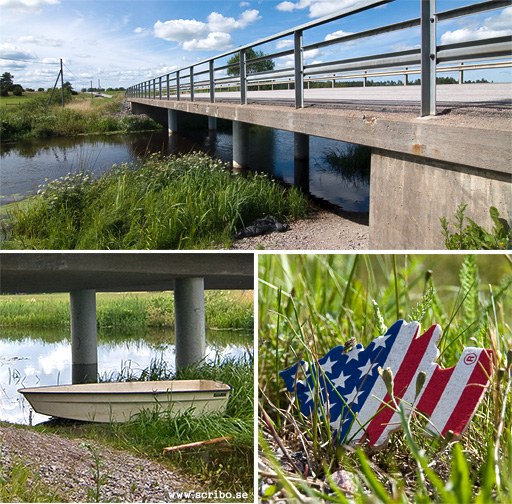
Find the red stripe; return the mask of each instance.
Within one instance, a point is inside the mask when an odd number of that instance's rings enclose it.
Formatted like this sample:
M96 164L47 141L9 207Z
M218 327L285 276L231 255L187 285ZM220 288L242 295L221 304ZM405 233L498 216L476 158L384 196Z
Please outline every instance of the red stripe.
M462 434L465 428L469 423L475 412L482 398L488 383L488 375L490 377L492 352L491 350L483 349L481 353L478 361L469 379L465 388L443 430L442 435L444 436L448 430L452 430L456 436Z
M429 416L431 415L435 408L456 366L442 370L438 365L421 396L416 408L421 412Z
M417 331L410 345L394 378L394 394L396 398L400 398L404 395L414 376L433 335L436 325L434 325L429 330L419 337L417 337L420 328L419 325ZM377 441L394 414L394 410L390 407L384 407L372 420L367 428L367 433L370 441L370 445L374 445ZM391 397L387 393L383 403L387 404L391 402Z

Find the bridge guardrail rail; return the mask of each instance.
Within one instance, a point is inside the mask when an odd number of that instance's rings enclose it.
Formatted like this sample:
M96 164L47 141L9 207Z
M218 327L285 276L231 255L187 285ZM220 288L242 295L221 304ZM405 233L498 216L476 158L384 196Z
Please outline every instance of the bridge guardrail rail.
M304 88L310 81L355 78L367 79L365 74L406 75L413 73L421 73L421 116L436 115L436 77L438 72L459 70L459 83L462 79L462 71L477 68L511 67L512 54L512 36L501 36L450 44L437 45L437 24L445 21L504 8L512 6L512 0L489 0L437 13L435 0L420 0L420 17L406 20L354 33L331 37L304 45L304 33L321 25L325 25L399 0L367 0L358 5L276 34L202 61L130 86L127 90L127 97L139 98L172 99L181 100L186 93L189 100L194 101L196 92L209 92L210 103L215 103L215 88L233 87L238 90L240 104L248 104L248 89L251 84L280 83L293 85L295 92L295 108L304 108ZM307 52L345 44L393 32L412 29L420 27L420 46L400 51L371 54L345 59L337 59L320 63L307 63ZM293 48L273 52L251 59L247 58L248 50L290 37L294 38L285 42ZM294 65L260 72L253 71L256 63L288 57ZM226 59L238 55L238 61L230 64Z

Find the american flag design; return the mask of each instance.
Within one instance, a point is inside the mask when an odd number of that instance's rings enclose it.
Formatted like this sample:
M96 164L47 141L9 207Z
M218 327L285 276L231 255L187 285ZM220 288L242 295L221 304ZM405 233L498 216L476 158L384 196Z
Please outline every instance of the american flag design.
M382 336L376 337L365 349L361 343L346 352L341 345L334 348L310 367L307 362L302 361L279 373L286 385L288 391L296 393L302 414L310 415L314 408L315 382L318 382L319 402L318 406L319 414L330 422L337 443L354 445L368 439L371 447L380 448L386 444L391 433L401 428L400 418L387 391L385 382L379 373L379 368L385 369L390 368L394 378L394 396L397 403L403 402L407 418L414 408L429 417L427 429L432 435L443 435L452 430L455 438L460 437L468 426L486 391L492 371L492 350L471 347L464 349L456 366L444 370L435 362L439 356L437 344L441 336L441 328L436 324L420 335L420 323L399 320ZM426 373L426 380L418 396L416 389L417 376L422 371Z

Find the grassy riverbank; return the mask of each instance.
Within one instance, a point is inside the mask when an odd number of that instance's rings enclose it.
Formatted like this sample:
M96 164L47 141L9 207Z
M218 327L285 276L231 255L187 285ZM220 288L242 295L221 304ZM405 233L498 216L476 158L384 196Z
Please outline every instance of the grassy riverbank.
M249 356L236 360L227 360L195 368L185 369L175 375L169 373L164 362L155 362L138 377L143 380L152 379L211 379L228 383L233 388L225 414L194 416L187 412L177 416L166 412L160 415L143 412L140 417L132 422L119 424L104 424L58 421L47 422L33 427L19 427L40 434L52 433L64 438L77 439L90 450L90 467L91 477L82 482L91 486L80 490L87 491L87 502L108 502L119 471L105 448L127 451L139 457L158 461L163 467L172 471L179 467L178 478L184 471L190 482L186 491L231 493L232 499L215 498L206 500L212 502L253 502L254 417L253 398L253 359ZM74 474L74 467L61 467L53 462L51 467L53 476L48 477L48 463L42 455L36 457L19 449L7 457L15 461L11 464L0 461L0 502L74 502L65 491L82 480L78 474ZM164 455L163 448L212 439L220 437L232 438L226 443L178 451L172 454ZM117 495L134 492L142 482L133 479L131 489L117 488ZM173 481L167 481L168 488L173 488Z
M512 497L512 392L512 338L510 324L512 309L512 260L506 255L421 255L259 255L259 380L262 409L260 426L262 443L269 474L264 484L265 496L272 503L292 498L304 502L369 502L369 491L373 502L393 503L414 502L456 502L461 503L510 502ZM458 442L426 436L426 419L418 412L402 425L403 430L392 434L389 443L375 453L365 441L357 450L335 446L329 421L316 414L316 406L310 416L303 415L293 394L287 394L279 373L302 359L309 363L309 369L334 346L361 343L366 347L376 337L385 333L397 319L420 321L424 332L433 324L440 324L443 332L438 345L440 352L437 362L444 368L456 366L463 347L473 346L493 349L494 371L489 389L467 430ZM286 456L279 456L286 469L277 461L276 442L283 444L297 465L309 469L303 474L293 470ZM312 396L317 406L321 401L318 391L314 389Z
M306 199L297 188L286 189L265 175L249 174L245 177L233 175L221 161L215 160L204 154L195 153L179 157L172 156L164 158L154 154L136 165L122 164L95 180L88 172L76 173L48 183L23 207L16 207L8 212L8 222L2 220L2 229L4 236L3 248L15 249L208 249L230 244L235 231L261 217L272 215L279 219L298 218L306 215L308 206Z
M97 294L97 313L98 327L106 328L110 327L118 329L139 327L156 328L174 328L174 297L172 292L116 293L101 293ZM69 294L39 294L33 295L0 296L0 327L24 327L51 328L68 327L70 323ZM205 295L206 328L227 329L253 329L253 291L207 291Z
M29 138L45 138L57 136L73 136L81 134L89 134L113 132L129 132L160 129L161 125L144 116L116 114L121 110L123 94L110 98L104 98L93 100L87 95L69 96L64 108L53 101L51 105L47 107L49 97L44 93L34 93L33 97L23 97L17 105L5 106L0 106L0 136L3 142Z

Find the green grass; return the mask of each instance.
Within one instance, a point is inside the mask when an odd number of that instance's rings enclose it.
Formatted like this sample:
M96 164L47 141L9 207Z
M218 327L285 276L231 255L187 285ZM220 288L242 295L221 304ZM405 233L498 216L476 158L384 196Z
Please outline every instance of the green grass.
M21 97L19 104L15 106L0 106L0 134L2 141L29 138L45 138L57 136L73 136L81 134L88 134L118 132L128 132L160 129L161 125L143 116L131 115L116 118L112 115L119 110L122 95L109 99L90 100L86 95L66 96L66 105L63 109L60 104L60 95L55 94L51 105L47 107L49 96L45 93L36 93L30 98Z
M98 327L119 329L136 327L157 328L174 327L174 297L172 292L146 293L97 293L97 311ZM37 295L0 295L0 327L29 327L46 328L69 327L70 323L69 294L42 294ZM238 329L252 330L253 326L253 291L207 291L205 295L205 315L207 328Z
M179 467L191 474L200 486L212 492L219 490L232 493L245 492L249 495L243 502L253 502L254 424L254 366L252 357L248 356L244 358L226 360L180 370L175 374L170 372L164 360L155 361L139 375L135 376L129 371L118 376L118 380L185 379L205 379L221 381L230 385L232 390L225 414L203 415L195 418L189 411L178 415L168 412L158 415L151 412L143 412L134 422L113 424L75 423L65 422L53 425L43 424L34 427L37 431L54 433L63 436L94 441L95 444L106 445L157 460L170 468ZM227 444L217 445L164 455L163 448L219 437L233 437ZM103 471L108 475L108 466L104 465Z
M510 322L512 314L512 260L506 255L417 255L397 256L362 255L259 255L259 375L261 410L261 442L267 462L278 475L267 489L267 499L281 499L280 489L297 500L346 502L349 495L329 478L342 469L350 474L354 502L510 502L512 498L512 447L510 434L512 425L511 393L512 363ZM333 444L330 426L317 414L304 418L290 395L286 394L278 373L303 358L311 362L323 356L331 348L352 338L366 346L399 318L420 321L424 330L437 322L444 331L438 346L441 352L438 362L442 367L454 367L464 346L479 346L493 349L496 361L492 384L467 431L458 443L424 437L419 416L409 423L403 418L402 431L393 434L386 448L374 454L366 444L356 452ZM269 447L279 441L290 452L306 452L310 476L313 472L326 485L313 484L313 479L284 473Z
M193 153L181 157L152 155L138 165L124 164L109 171L97 180L84 171L49 183L32 199L28 208L17 208L8 212L9 222L1 221L4 237L3 248L30 249L208 249L230 244L235 231L256 219L269 215L282 219L305 216L308 208L307 200L297 188L286 189L266 175L250 174L245 177L233 175L222 162L213 159L204 154Z

